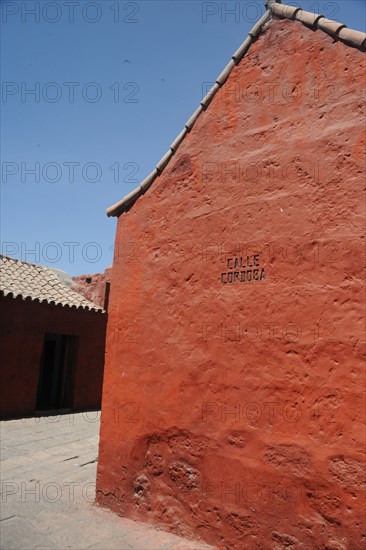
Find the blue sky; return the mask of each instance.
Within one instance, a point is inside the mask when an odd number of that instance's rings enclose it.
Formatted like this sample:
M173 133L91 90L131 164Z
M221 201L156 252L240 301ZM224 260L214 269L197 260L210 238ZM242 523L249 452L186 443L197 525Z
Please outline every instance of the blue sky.
M204 83L214 81L264 10L264 1L157 1L79 0L3 1L1 31L2 94L1 99L1 231L2 253L63 269L72 275L102 271L111 263L116 220L105 216L105 209L131 191L155 166L201 100ZM365 2L361 0L314 1L298 0L303 8L343 22L351 28L365 31Z

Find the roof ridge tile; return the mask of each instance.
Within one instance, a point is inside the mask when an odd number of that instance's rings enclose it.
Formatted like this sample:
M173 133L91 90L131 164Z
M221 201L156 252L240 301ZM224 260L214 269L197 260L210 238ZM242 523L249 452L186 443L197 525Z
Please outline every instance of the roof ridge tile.
M188 132L187 128L185 126L183 129L177 137L172 143L170 147L172 149L175 153L181 143Z
M204 98L202 99L201 104L203 108L203 110L207 110L206 109L211 102L214 96L220 87L220 86L216 81L214 85L211 88Z
M256 22L250 31L249 30L248 36L252 37L252 39L256 39L260 33L265 23L269 20L271 15L271 10L267 9L263 16Z
M235 62L237 65L247 52L253 42L253 38L250 34L248 36L236 51L233 55L232 58Z
M294 7L277 2L269 4L270 11L277 16L299 21L305 25L314 28L318 28L332 37L339 40L352 47L358 48L362 51L366 51L366 33L365 33L351 29L347 29L346 25L339 22L327 19L324 15L310 12L303 10L300 8L294 11Z
M156 166L156 169L159 173L160 174L163 170L169 161L172 156L174 155L174 151L170 148L167 152L162 158Z
M297 20L303 23L303 24L312 28L316 27L319 20L320 19L325 17L321 14L318 14L301 9L295 14L295 16L293 20ZM286 17L286 15L282 14L283 17ZM280 15L277 12L276 15Z
M200 104L198 108L196 110L188 120L185 125L185 128L186 126L188 132L190 132L199 116L203 112L203 108L201 104Z
M317 26L322 30L332 36L338 34L342 28L346 28L347 26L346 25L333 20L330 20L324 17L322 17L322 18L318 20Z
M221 86L224 84L235 65L235 63L234 59L231 59L230 61L223 70L217 78L215 82Z
M366 47L366 34L360 31L358 31L344 27L338 33L338 38L345 43L354 47L361 49L361 51L365 51Z
M297 12L302 11L300 7L296 7L285 4L273 3L270 8L273 13L280 16L292 19L295 19Z
M155 166L155 169L143 180L138 189L146 190L151 184L154 180L159 174L158 170ZM134 192L136 192L136 188L131 194L130 195Z

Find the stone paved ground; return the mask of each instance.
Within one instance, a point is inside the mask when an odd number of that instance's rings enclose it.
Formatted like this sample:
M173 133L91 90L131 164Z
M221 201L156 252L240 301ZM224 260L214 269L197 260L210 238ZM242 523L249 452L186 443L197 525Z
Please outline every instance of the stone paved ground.
M96 465L98 448L99 412L84 413L7 421L1 422L1 499L0 546L2 550L63 549L140 550L203 550L212 548L202 543L189 541L165 532L117 516L94 505Z

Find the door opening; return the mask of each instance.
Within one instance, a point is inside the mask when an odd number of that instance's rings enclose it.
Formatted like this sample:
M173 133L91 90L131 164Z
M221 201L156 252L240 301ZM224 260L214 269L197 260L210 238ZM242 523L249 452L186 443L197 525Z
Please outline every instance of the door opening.
M39 379L37 397L37 410L48 410L68 408L72 407L74 379L75 377L76 356L78 337L66 335L50 333L46 333L44 337L43 349L40 364Z

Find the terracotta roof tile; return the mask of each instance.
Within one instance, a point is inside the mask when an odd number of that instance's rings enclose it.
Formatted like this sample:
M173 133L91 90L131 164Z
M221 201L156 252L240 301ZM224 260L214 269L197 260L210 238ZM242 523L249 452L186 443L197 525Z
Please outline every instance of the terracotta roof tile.
M270 8L273 14L280 17L296 20L301 22L307 26L320 29L334 38L340 40L348 45L366 51L366 34L352 29L347 29L345 25L341 23L327 19L322 14L315 14L298 8L294 8L277 2L275 3L271 3Z
M348 44L354 47L359 48L364 50L366 47L366 34L362 32L346 28L344 28L339 31L338 38Z
M347 26L338 22L327 19L323 17L319 19L317 24L319 28L325 32L326 32L331 35L337 35L341 29L346 27Z
M140 187L141 189L146 190L151 184L158 175L159 173L157 168L155 168L143 181L140 185Z
M323 15L313 13L302 10L300 10L296 15L296 19L301 22L307 26L312 27L316 27L316 25L319 20L320 19L324 17Z
M216 81L213 87L212 87L206 95L201 102L201 104L204 110L206 109L212 100L217 91L220 87L220 86Z
M253 41L253 38L250 34L232 56L233 59L236 63L237 64L247 52L251 45Z
M235 61L232 59L224 69L216 80L216 84L217 82L219 85L223 85L224 83L227 79L230 73L235 65Z
M186 127L184 127L184 128L174 141L172 143L170 147L172 150L173 151L175 152L178 147L183 140L187 133L188 132Z
M340 40L347 45L365 51L366 47L366 34L361 32L349 29L343 24L327 19L322 15L308 12L298 7L282 4L280 0L266 0L267 9L265 13L253 27L244 41L233 55L231 60L218 77L215 84L209 92L202 100L198 108L189 119L182 131L170 146L170 150L164 156L157 165L154 171L134 190L121 200L107 209L107 216L118 216L129 208L132 203L147 190L164 169L186 136L190 132L199 116L205 111L219 89L226 81L234 66L238 64L250 48L251 44L258 38L264 26L271 16L275 16L298 21L315 30L319 29L331 36L336 40Z
M275 15L288 18L294 19L294 18L297 13L297 12L302 11L300 7L295 7L288 5L277 3L273 3L271 6L271 10Z
M260 33L265 23L270 19L271 15L271 13L269 9L267 9L263 16L257 21L250 31L249 30L248 36L254 38L252 39L256 39Z
M80 294L70 289L72 281L66 273L49 267L30 263L0 255L0 293L4 296L10 296L39 302L98 311L104 311L101 307L87 300Z
M169 149L169 150L159 162L156 166L157 171L160 173L161 173L164 168L174 153L175 152L171 149Z
M187 127L188 132L190 132L195 123L197 119L200 115L202 113L203 109L202 105L200 103L200 105L193 114L188 120L185 125L186 129Z

